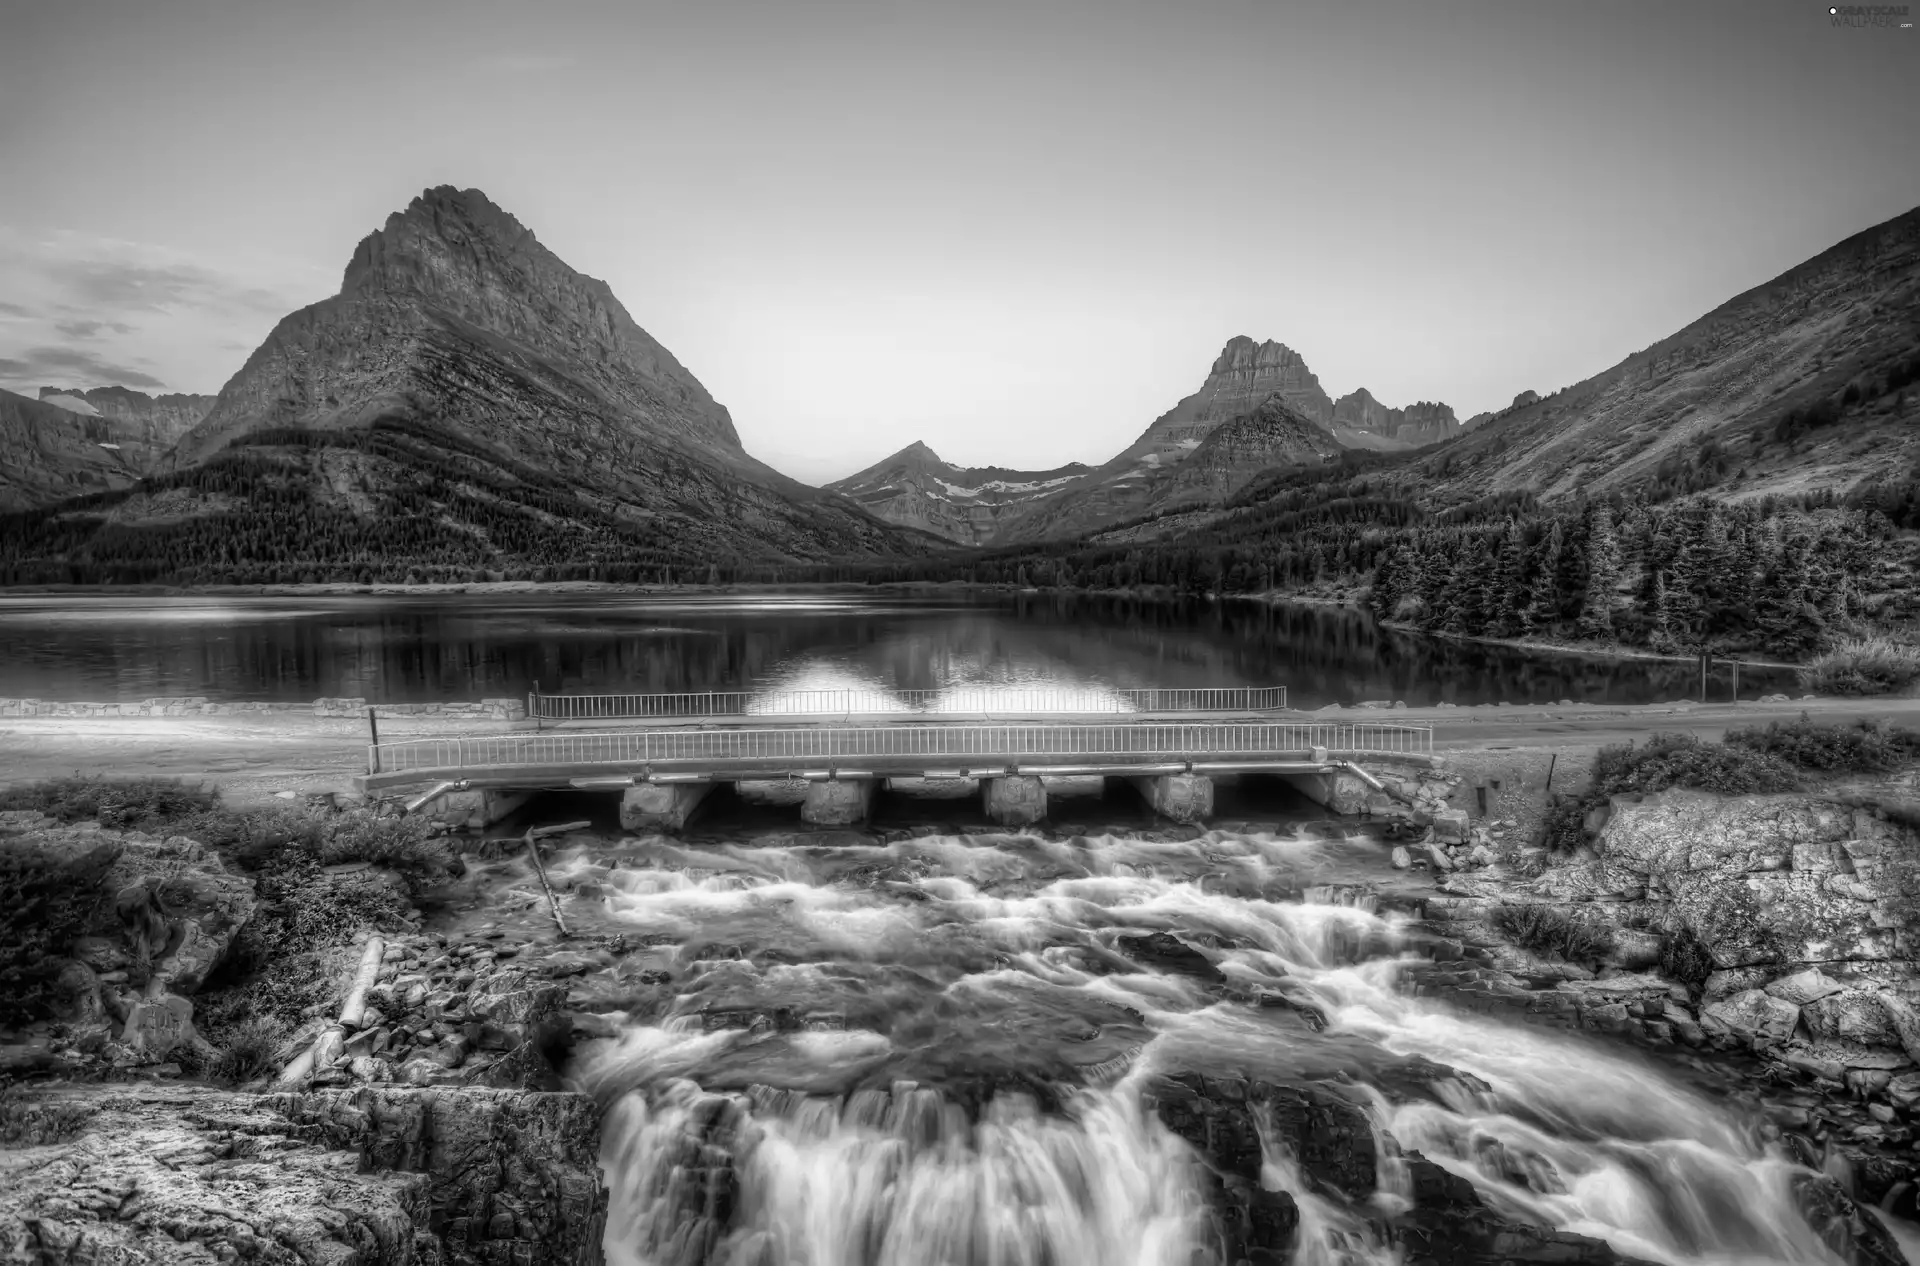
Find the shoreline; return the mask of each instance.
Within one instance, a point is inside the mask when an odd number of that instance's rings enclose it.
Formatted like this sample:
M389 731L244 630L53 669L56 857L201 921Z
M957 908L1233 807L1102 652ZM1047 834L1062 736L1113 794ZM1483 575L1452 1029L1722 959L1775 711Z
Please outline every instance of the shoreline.
M1126 598L1145 601L1250 602L1273 606L1331 607L1365 611L1355 599L1270 591L1240 594L1178 595L1161 586L1108 589L1066 588L958 581L821 581L747 582L710 586L699 584L668 585L593 581L467 581L377 584L333 582L257 585L62 585L0 586L0 599L19 596L120 597L259 596L263 597L358 596L376 597L535 593L594 593L684 596L798 592L940 591ZM1403 622L1374 619L1378 627L1427 637L1567 655L1692 663L1697 656L1661 653L1634 647L1560 643L1435 631ZM1773 669L1799 668L1803 665L1782 661L1714 656L1714 663Z

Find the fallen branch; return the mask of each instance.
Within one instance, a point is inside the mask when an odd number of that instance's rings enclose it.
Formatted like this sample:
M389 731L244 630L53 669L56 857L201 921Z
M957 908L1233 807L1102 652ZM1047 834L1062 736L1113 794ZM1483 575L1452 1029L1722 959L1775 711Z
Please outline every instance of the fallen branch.
M355 1029L362 1027L366 1008L366 995L378 980L383 962L385 947L384 939L378 935L370 935L338 1021L344 1028Z
M546 896L552 918L562 939L570 935L560 912L556 897L550 885L536 843L536 838L541 832L540 827L528 830L525 839L525 846ZM546 828L546 833L556 834L564 830L576 829L575 824L560 828ZM584 826L589 824L582 823L576 825Z
M588 829L592 824L588 821L577 821L563 824L533 828L527 833L528 839L536 839L565 834L580 830Z

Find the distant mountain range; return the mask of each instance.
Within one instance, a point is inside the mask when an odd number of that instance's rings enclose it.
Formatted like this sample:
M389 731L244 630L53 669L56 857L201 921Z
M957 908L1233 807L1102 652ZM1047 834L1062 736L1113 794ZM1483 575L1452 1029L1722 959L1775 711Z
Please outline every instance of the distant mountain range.
M123 387L112 386L85 390L41 387L38 400L0 389L0 511L25 509L79 495L129 487L152 470L179 439L207 415L214 397L173 394L156 397Z
M941 462L924 443L916 443L876 465L829 485L891 522L913 525L968 545L1003 543L1076 535L1108 524L1190 504L1225 499L1268 467L1318 464L1346 449L1402 451L1441 442L1464 432L1449 405L1421 402L1404 409L1387 409L1362 388L1336 401L1328 396L1298 353L1280 343L1239 336L1229 340L1199 389L1153 422L1132 445L1098 468L1073 465L1052 471L966 470Z
M1513 491L1551 499L1637 488L1711 489L1728 496L1838 488L1911 472L1920 443L1906 391L1920 347L1920 209L1863 232L1587 380L1462 422L1441 402L1388 408L1363 389L1333 400L1299 354L1280 342L1230 339L1200 384L1106 463L1041 471L954 467L921 442L822 490L790 479L744 452L728 412L674 356L639 327L604 283L574 271L477 190L429 189L356 247L337 295L286 316L216 397L42 387L39 400L0 391L0 511L52 510L16 520L0 553L10 576L54 574L69 560L129 558L130 573L221 577L433 569L476 574L532 565L568 573L653 575L674 567L810 565L921 557L945 548L1077 539L1170 514L1190 526L1294 472L1361 460L1409 497L1436 506Z

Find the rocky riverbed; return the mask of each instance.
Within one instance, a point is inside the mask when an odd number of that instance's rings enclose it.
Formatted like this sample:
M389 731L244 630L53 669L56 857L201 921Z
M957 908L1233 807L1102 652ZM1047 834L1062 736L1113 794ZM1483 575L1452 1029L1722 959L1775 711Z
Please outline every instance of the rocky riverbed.
M248 924L273 906L244 868L195 841L10 818L4 842L79 850L115 842L115 906L74 950L61 1018L10 1036L0 1226L8 1260L612 1261L640 1266L974 1263L1898 1263L1912 1203L1916 1087L1907 947L1886 861L1912 842L1885 817L1812 796L1726 799L1682 792L1613 804L1583 853L1542 866L1522 808L1495 795L1481 816L1471 775L1417 780L1374 822L1248 822L1194 829L714 833L684 840L579 832L545 842L539 871L518 841L468 841L454 869L427 886L366 862L324 868L302 891L386 914L312 952L312 988L284 996L291 976L234 970ZM273 1050L235 1081L205 1040L242 994L289 1017ZM1557 949L1517 947L1511 908L1539 906L1597 933ZM1699 961L1674 957L1680 924L1704 929ZM350 1024L341 1019L359 967L370 968Z

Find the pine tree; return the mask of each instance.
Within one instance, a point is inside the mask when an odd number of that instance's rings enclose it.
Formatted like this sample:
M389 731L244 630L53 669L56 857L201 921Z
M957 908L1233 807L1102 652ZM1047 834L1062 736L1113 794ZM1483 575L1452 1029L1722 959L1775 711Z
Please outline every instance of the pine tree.
M1530 629L1529 598L1525 585L1527 554L1524 535L1517 517L1509 520L1498 547L1498 563L1492 588L1489 624L1494 636L1509 637L1524 633Z
M1533 628L1555 625L1559 621L1563 604L1560 584L1565 564L1563 532L1560 520L1554 519L1539 547L1534 566L1526 623Z
M1675 644L1670 625L1669 594L1665 571L1654 572L1649 644L1653 650L1665 653L1674 650Z
M1581 635L1598 640L1611 640L1614 631L1612 614L1619 571L1618 549L1612 526L1611 514L1604 504L1593 508L1587 533L1586 572L1579 623Z

